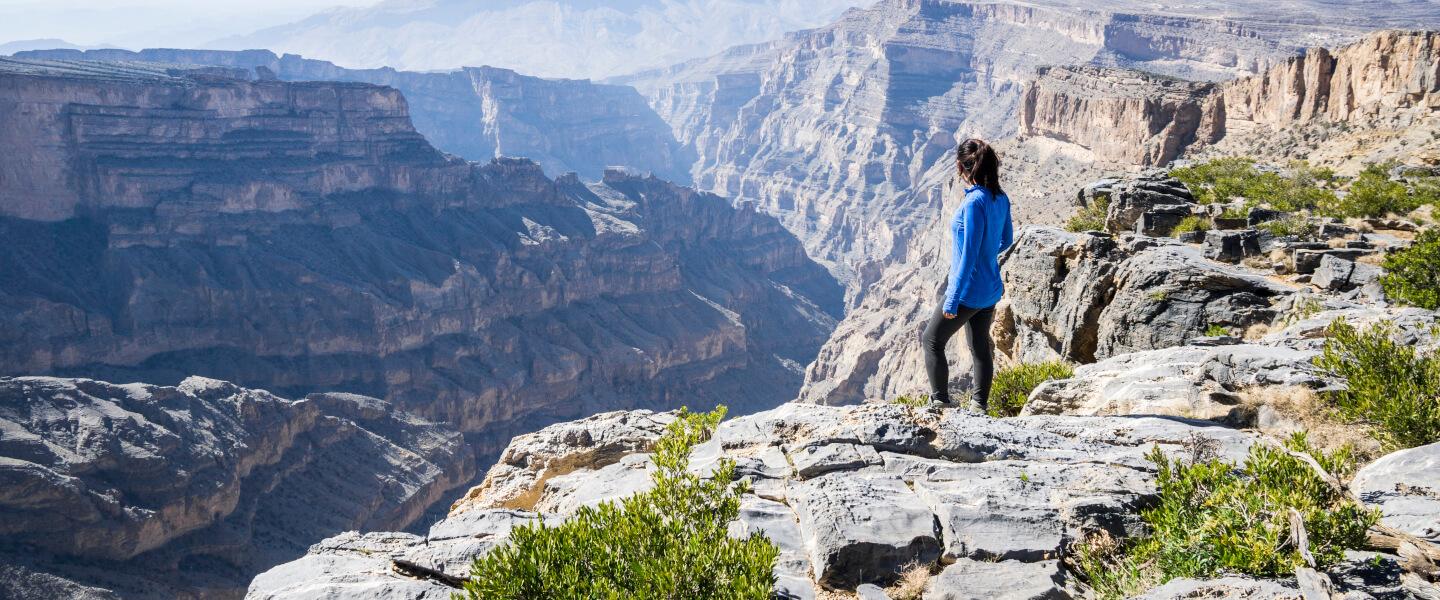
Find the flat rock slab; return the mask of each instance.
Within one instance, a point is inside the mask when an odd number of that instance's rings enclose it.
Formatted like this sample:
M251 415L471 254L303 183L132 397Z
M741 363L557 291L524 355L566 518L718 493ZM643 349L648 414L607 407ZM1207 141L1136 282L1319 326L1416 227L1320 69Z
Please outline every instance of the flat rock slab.
M1350 486L1367 504L1379 507L1383 514L1382 522L1422 538L1440 542L1440 442L1429 445L1398 451L1385 456L1360 470Z
M924 600L1069 600L1073 597L1067 589L1067 577L1058 560L1025 563L1010 560L994 562L961 559L947 567L936 577L931 579L928 591L923 595Z
M814 579L818 584L849 590L862 583L890 583L911 563L930 563L940 558L941 546L936 534L935 519L930 509L901 478L883 474L832 473L792 486L789 499L799 521L806 548L814 568Z
M870 466L877 466L883 464L876 450L870 446L846 443L828 444L809 443L790 450L788 456L800 478L805 479L838 470L855 470Z
M1241 577L1227 577L1216 579L1176 579L1136 597L1131 600L1183 600L1206 599L1248 600L1305 600L1300 591L1292 585L1273 580L1258 580Z

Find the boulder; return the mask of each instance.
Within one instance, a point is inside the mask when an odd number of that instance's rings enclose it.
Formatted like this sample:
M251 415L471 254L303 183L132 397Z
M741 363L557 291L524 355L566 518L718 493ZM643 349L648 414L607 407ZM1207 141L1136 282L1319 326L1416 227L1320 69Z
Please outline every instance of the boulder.
M1212 230L1207 233L1202 245L1202 249L1206 258L1212 260L1231 263L1239 262L1246 257L1258 255L1260 250L1258 233L1253 230L1231 231Z
M856 588L856 600L891 600L890 596L886 594L882 588L873 584L863 584Z
M1364 285L1379 278L1383 274L1383 270L1375 266L1357 263L1352 261L1343 259L1331 254L1322 256L1320 265L1316 268L1310 283L1322 289L1338 291L1347 291Z
M1073 597L1068 588L1068 577L1057 559L1028 563L1007 560L995 562L961 559L946 567L937 577L931 579L928 590L923 596L924 600L1069 600Z
M1283 211L1253 207L1248 210L1247 219L1247 226L1254 227L1262 223L1282 219L1290 216L1290 213Z
M1154 237L1169 237L1171 233L1190 213L1189 208L1181 204L1171 206L1161 206L1141 214L1140 218L1136 222L1134 232L1139 235Z
M1248 219L1244 218L1235 218L1215 217L1211 219L1214 226L1217 230L1241 230L1248 228Z
M1329 240L1337 238L1341 238L1357 234L1359 232L1351 227L1335 223L1323 223L1318 226L1316 236L1322 240Z
M1306 600L1292 581L1251 579L1247 577L1232 576L1214 579L1201 579L1185 578L1175 579L1136 597L1131 600L1188 600L1200 598L1208 598L1236 600Z
M1440 542L1440 442L1429 445L1397 451L1381 458L1361 469L1352 480L1351 487L1367 504L1378 507L1383 514L1382 522L1422 538Z
M674 419L674 413L656 413L649 411L617 411L594 415L578 421L552 425L536 432L515 437L481 483L452 505L450 514L455 515L467 510L497 508L533 509L548 479L569 473L578 469L595 469L615 463L628 454L647 451L662 434L666 425Z
M1158 180L1131 180L1114 184L1110 196L1110 206L1107 215L1107 229L1117 232L1133 230L1136 223L1144 213L1154 211L1159 207L1182 207L1193 204L1194 200L1187 187L1177 179L1170 178Z
M1294 272L1305 274L1313 274L1325 257L1330 256L1350 261L1354 261L1370 252L1365 250L1357 249L1330 249L1296 249L1293 256Z
M931 510L903 480L892 475L835 473L794 485L789 494L790 505L797 515L804 542L812 564L816 584L851 589L862 583L891 583L910 565L931 563L940 557L941 550Z
M1310 362L1315 352L1248 344L1218 346L1184 346L1126 354L1077 368L1074 378L1045 382L1032 391L1021 415L1059 414L1110 415L1138 414L1166 415L1243 424L1247 418L1239 405L1238 391L1254 386L1293 386L1321 388L1329 383Z
M1202 230L1198 231L1189 231L1181 233L1175 236L1178 241L1189 244L1195 244L1202 243L1205 238L1205 231Z

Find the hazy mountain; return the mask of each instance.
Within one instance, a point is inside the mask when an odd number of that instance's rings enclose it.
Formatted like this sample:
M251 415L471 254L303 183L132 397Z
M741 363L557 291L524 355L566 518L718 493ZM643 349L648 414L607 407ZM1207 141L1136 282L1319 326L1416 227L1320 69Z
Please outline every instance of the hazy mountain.
M265 48L334 62L348 68L392 67L403 70L428 70L487 65L514 69L525 74L546 77L597 78L664 66L715 53L734 45L777 39L786 32L825 25L849 7L871 3L867 0L638 0L602 3L595 0L476 2L472 0L389 0L367 8L329 10L295 23L216 41L207 46L224 49Z

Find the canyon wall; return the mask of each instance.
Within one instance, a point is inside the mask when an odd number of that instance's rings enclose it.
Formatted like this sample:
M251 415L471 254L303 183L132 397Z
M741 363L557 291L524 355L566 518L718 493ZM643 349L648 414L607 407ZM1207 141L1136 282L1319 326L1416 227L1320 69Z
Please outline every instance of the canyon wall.
M1188 151L1194 156L1247 155L1278 164L1301 159L1353 174L1365 161L1392 158L1413 162L1440 162L1440 152L1431 133L1440 129L1440 33L1390 30L1369 33L1355 43L1332 48L1313 48L1283 61L1263 72L1216 84L1177 81L1139 72L1073 67L1046 69L1027 89L1021 116L1021 135L1027 138L1043 138L1076 146L1103 159L1146 165L1162 165Z
M475 455L457 431L421 420L382 400L349 394L316 394L294 401L219 381L192 376L174 387L38 377L0 378L0 525L0 595L9 598L239 598L255 574L302 555L312 543L345 530L403 529L447 491L474 477Z
M326 61L312 60L291 54L279 56L267 50L234 51L157 49L137 51L103 49L99 50L41 50L16 53L16 58L226 66L249 70L254 78L274 77L284 81L341 81L369 83L393 87L404 93L415 129L439 149L471 160L486 161L494 157L527 157L541 164L552 177L574 170L587 180L599 180L606 168L623 166L685 184L693 156L674 139L669 127L634 89L622 86L595 84L586 80L544 79L493 67L467 67L444 72L408 72L390 68L346 69Z
M1192 17L1154 14L1144 5L1065 2L1047 6L904 0L884 0L867 9L849 11L833 24L771 43L739 47L713 57L609 80L636 86L698 157L692 171L697 187L751 202L777 217L805 243L807 250L847 284L848 305L853 308L888 265L904 262L910 242L941 210L932 193L913 189L966 136L1004 141L1016 132L1025 86L1042 65L1094 64L1135 67L1173 75L1221 80L1264 70L1283 61L1313 39L1351 40L1365 29L1347 18L1325 27L1304 19L1254 18L1251 11L1197 9ZM1013 195L1025 211L1075 182L1044 172L1056 163L1048 149L1015 146L1006 158L1025 168ZM1171 153L1176 142L1161 127L1142 137L1138 124L1133 133L1158 149L1120 153L1116 158ZM1154 109L1158 117L1194 113L1189 95L1176 87L1177 98ZM1243 13L1245 21L1224 16Z
M4 60L0 65L0 283L0 374L79 376L170 385L197 374L296 397L316 391L347 391L378 397L464 432L480 457L488 460L512 437L554 422L613 408L729 405L739 414L792 399L810 362L841 314L841 288L775 219L709 194L612 171L601 182L583 183L573 174L550 180L531 160L497 159L484 166L442 154L410 127L404 97L394 89L356 83L301 83L249 80L143 64Z

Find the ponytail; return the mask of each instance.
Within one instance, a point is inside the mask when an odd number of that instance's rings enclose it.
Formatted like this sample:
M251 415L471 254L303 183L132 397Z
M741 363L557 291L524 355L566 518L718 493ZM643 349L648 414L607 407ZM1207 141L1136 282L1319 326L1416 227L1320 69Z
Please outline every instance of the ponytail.
M998 156L991 146L985 142L978 139L971 138L966 140L959 145L956 151L957 168L960 175L973 185L977 185L989 188L996 196L1004 194L999 182L998 174L1000 165Z

